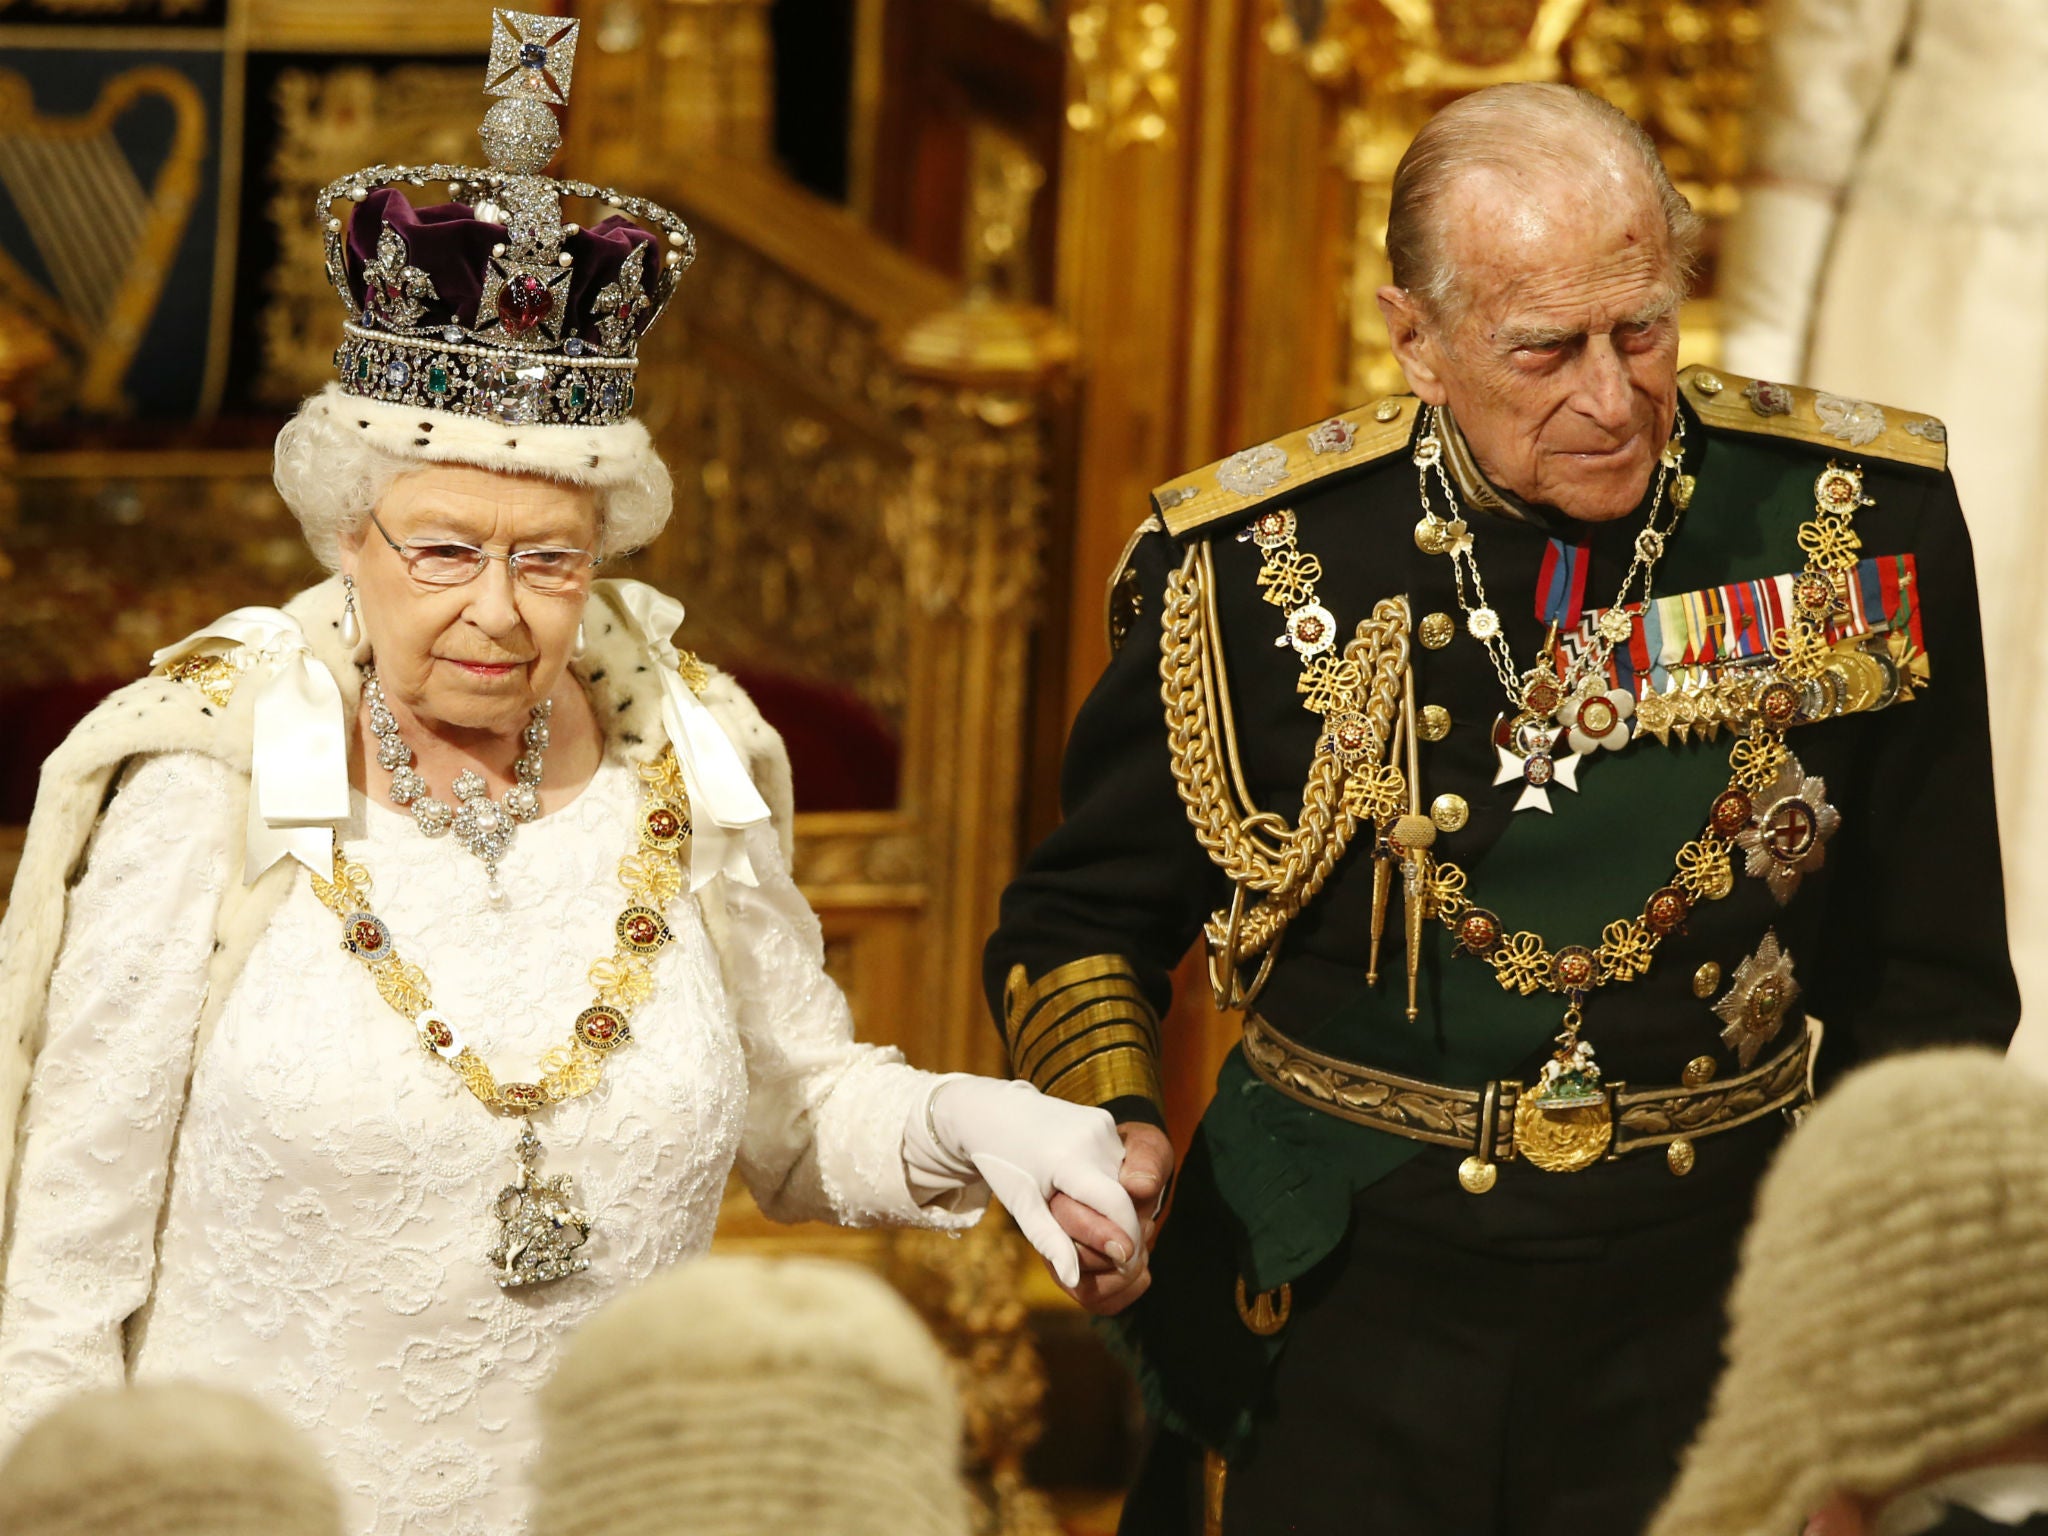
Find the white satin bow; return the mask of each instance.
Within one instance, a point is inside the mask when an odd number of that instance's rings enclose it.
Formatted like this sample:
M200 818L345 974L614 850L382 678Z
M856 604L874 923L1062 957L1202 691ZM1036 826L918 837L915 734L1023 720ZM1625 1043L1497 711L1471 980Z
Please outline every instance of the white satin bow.
M313 657L302 629L291 616L275 608L247 607L233 612L151 656L152 669L159 669L198 654L227 655L243 647L251 667L269 666L269 674L256 684L245 880L250 883L281 858L294 857L323 879L331 875L334 831L350 811L345 720L339 687L328 669Z
M744 830L770 819L770 809L754 785L736 746L679 674L680 655L670 639L684 618L684 606L653 587L632 580L613 583L613 597L636 630L662 687L662 718L691 800L693 830L689 887L694 893L721 873L745 885L759 883L744 847Z

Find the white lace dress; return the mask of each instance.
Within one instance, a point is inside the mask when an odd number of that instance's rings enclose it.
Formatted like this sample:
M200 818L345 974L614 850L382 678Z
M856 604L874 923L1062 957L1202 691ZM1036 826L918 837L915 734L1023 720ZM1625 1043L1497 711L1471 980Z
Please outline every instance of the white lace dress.
M823 973L820 934L765 826L748 845L762 885L729 893L731 998L694 899L683 896L667 912L677 938L655 960L656 990L596 1092L538 1116L548 1172L569 1172L594 1223L586 1274L523 1291L500 1292L486 1266L491 1199L512 1173L517 1124L488 1114L383 1002L301 870L192 1064L215 906L239 856L227 832L229 770L205 756L173 754L142 761L103 818L72 903L25 1117L13 1240L0 1301L0 1438L11 1437L68 1393L129 1378L197 1378L249 1390L310 1432L324 1449L356 1532L456 1536L524 1530L533 1399L568 1331L614 1294L709 1245L724 1183L735 1161L766 1210L781 1217L966 1225L975 1200L921 1207L905 1176L904 1128L935 1082L886 1050L854 1044L843 998ZM639 804L634 770L609 761L573 804L521 829L503 868L506 905L489 908L481 866L450 840L428 841L405 814L356 798L344 847L366 867L400 953L425 967L436 1002L502 1077L527 1077L589 999L588 966L610 952L623 893L615 874Z

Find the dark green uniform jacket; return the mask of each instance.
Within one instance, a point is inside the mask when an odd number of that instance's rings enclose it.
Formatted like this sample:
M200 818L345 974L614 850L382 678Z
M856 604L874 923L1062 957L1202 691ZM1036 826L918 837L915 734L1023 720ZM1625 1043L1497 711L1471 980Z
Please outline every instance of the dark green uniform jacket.
M1263 507L1294 510L1299 548L1321 560L1318 597L1345 636L1381 599L1406 594L1416 623L1438 613L1457 621L1448 645L1413 649L1417 703L1449 712L1448 733L1420 745L1421 804L1461 796L1470 818L1434 848L1469 873L1471 900L1550 943L1598 946L1605 924L1640 913L1729 781L1731 734L1661 744L1649 735L1582 761L1577 792L1552 789L1553 814L1513 810L1519 786L1496 787L1495 720L1510 706L1487 651L1466 630L1448 559L1418 549L1417 403L1405 397L1349 414L1336 436L1282 438L1285 478L1244 494L1219 487L1216 465L1164 488L1118 579L1124 638L1071 731L1062 784L1065 818L1008 890L986 958L987 987L1021 1076L1125 1118L1157 1118L1150 1035L1169 1000L1169 975L1232 889L1195 838L1172 777L1161 700L1160 619L1164 586L1192 540L1210 540L1237 741L1253 803L1293 819L1322 726L1296 690L1303 667L1257 583L1262 551L1236 536ZM1903 598L1872 574L1870 594L1924 645L1927 681L1908 702L1793 727L1786 743L1842 817L1824 860L1784 905L1741 865L1727 899L1699 903L1643 979L1592 993L1584 1027L1609 1081L1675 1086L1695 1057L1738 1070L1712 1005L1770 932L1790 958L1800 997L1774 1050L1796 1036L1801 1008L1825 1023L1819 1085L1874 1053L1940 1042L2006 1043L2019 1014L2006 940L1973 560L1937 423L1863 405L1830 435L1808 391L1746 392L1743 381L1690 369L1680 384L1686 460L1697 489L1654 573L1653 597L1700 593L1800 571L1799 528L1815 514L1816 478L1832 461L1861 469L1868 504L1854 514L1864 559L1907 574ZM1413 1159L1430 1164L1451 1217L1480 1231L1577 1232L1656 1221L1700 1201L1745 1198L1783 1124L1698 1141L1698 1169L1679 1179L1654 1151L1560 1175L1509 1162L1490 1194L1457 1190L1458 1153L1341 1121L1285 1097L1254 1076L1239 1051L1223 1069L1154 1259L1155 1288L1120 1325L1169 1424L1221 1448L1242 1433L1275 1350L1236 1319L1235 1281L1261 1292L1298 1278L1341 1245L1361 1194ZM1446 1085L1534 1079L1559 1028L1560 998L1512 993L1433 921L1424 936L1419 1020L1408 1021L1397 896L1378 987L1365 982L1373 858L1362 831L1322 892L1290 925L1256 1011L1294 1039L1331 1055ZM1520 667L1542 649L1541 600L1581 567L1587 609L1613 602L1649 506L1604 526L1470 511L1476 560ZM1277 471L1271 452L1222 476L1224 487Z

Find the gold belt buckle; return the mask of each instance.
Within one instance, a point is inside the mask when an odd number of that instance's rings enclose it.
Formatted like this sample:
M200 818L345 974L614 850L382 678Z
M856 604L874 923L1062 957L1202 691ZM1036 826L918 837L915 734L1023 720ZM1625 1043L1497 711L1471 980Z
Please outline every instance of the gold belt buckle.
M1514 1108L1513 1139L1516 1154L1541 1170L1552 1172L1580 1172L1592 1166L1606 1156L1613 1139L1613 1085L1602 1084L1594 1093L1580 1095L1562 1103L1518 1091Z

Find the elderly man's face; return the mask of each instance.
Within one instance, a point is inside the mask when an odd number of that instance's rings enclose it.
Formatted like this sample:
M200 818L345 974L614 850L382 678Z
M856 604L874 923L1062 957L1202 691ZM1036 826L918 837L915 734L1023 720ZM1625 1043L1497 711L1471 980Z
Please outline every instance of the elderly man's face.
M1641 500L1675 417L1678 286L1662 212L1638 176L1601 187L1515 188L1496 175L1474 174L1452 188L1445 253L1465 302L1447 324L1422 312L1402 289L1382 289L1381 304L1410 385L1426 403L1448 405L1481 467L1496 486L1584 521L1606 521L1627 515Z

